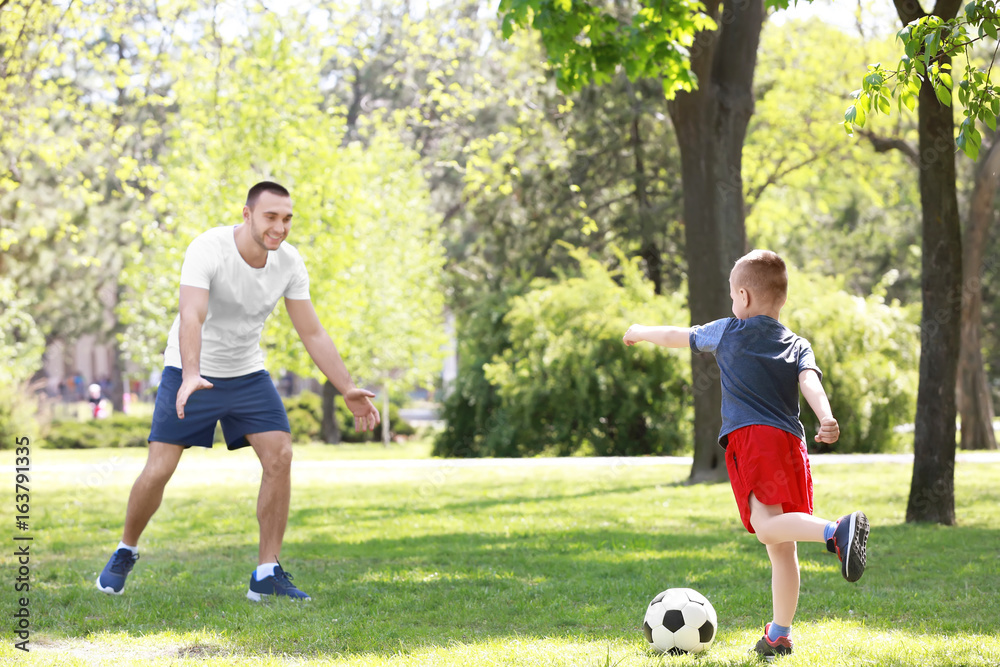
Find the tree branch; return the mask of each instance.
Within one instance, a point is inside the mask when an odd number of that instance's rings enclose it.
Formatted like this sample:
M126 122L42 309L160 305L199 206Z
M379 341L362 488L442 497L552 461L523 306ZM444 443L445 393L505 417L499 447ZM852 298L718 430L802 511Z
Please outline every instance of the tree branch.
M815 161L821 157L821 154L816 153L811 156L786 168L782 169L783 159L777 164L764 183L750 191L745 198L746 215L748 218L755 205L765 190L770 186L775 184L789 174Z
M913 165L919 165L919 155L917 149L903 139L896 137L884 137L867 130L855 128L856 131L870 141L875 151L880 153L895 150L901 151Z

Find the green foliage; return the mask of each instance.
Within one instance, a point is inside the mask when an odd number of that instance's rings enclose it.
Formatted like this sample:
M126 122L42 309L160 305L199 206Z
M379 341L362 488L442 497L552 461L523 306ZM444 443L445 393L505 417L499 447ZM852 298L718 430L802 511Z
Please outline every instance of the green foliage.
M612 274L598 261L577 250L570 252L579 263L581 276L534 282L530 291L511 300L504 322L509 343L482 366L483 379L458 387L462 397L448 407L451 413L462 403L475 415L479 403L496 408L477 413L475 419L450 425L437 444L435 452L461 456L604 455L669 454L683 450L690 438L688 401L685 395L689 383L687 361L681 353L649 348L626 348L620 339L627 326L635 321L686 322L688 318L677 297L656 296L642 275L637 260L623 261L620 269ZM472 433L460 433L456 427L471 428Z
M419 156L383 128L364 146L355 142L341 150L337 205L345 213L336 217L343 228L339 235L316 229L304 253L312 272L311 283L317 310L332 327L342 320L338 345L353 375L358 383L431 386L440 369L447 341L443 316L445 297L442 282L445 254L438 219L432 214L428 189L419 169ZM339 266L329 264L327 251L334 252L346 246L352 252Z
M812 437L819 430L818 421L805 400L801 398L801 420L806 430L807 445L815 451L858 452L882 452L899 448L893 427L913 422L916 404L919 352L913 342L919 338L916 309L886 303L878 292L864 299L844 292L842 280L815 276L792 270L789 274L789 300L783 311L787 326L810 341L823 376L823 382L841 430L840 440L832 446L815 443Z
M44 443L46 447L57 449L88 449L102 447L118 448L131 447L143 447L147 445L151 424L149 417L130 416L121 414L115 414L106 419L81 421L54 421L50 424Z
M996 0L973 0L965 5L964 11L955 16L924 15L904 26L897 34L898 41L902 43L904 54L894 69L887 69L880 63L870 64L862 82L862 87L853 94L856 101L845 111L843 126L850 135L856 127L864 127L869 115L881 113L887 115L891 112L890 97L896 98L899 112L905 106L912 111L916 105L922 86L931 86L938 101L945 106L951 106L956 92L965 116L956 139L956 146L970 158L976 161L983 137L976 125L979 121L995 132L1000 111L1000 92L991 81L992 60L981 68L974 63L973 50L976 43L986 40L996 41L1000 22ZM952 59L964 55L962 79L956 84L953 77Z
M692 90L697 84L697 76L690 70L689 50L694 44L695 34L703 30L714 30L717 24L704 10L702 3L692 0L640 3L632 12L613 12L607 3L582 0L501 0L498 10L502 16L503 38L509 39L516 28L534 28L540 32L550 63L554 66L559 86L565 91L577 90L590 83L601 84L608 82L619 68L624 68L630 79L657 77L663 79L665 91L670 98L679 90Z
M126 293L119 276L137 260L154 217L146 207L161 175L157 158L163 142L167 101L162 94L165 81L157 70L169 51L170 31L163 29L186 10L186 2L171 3L170 13L142 2L99 1L58 6L18 1L3 4L0 35L0 213L4 223L0 228L0 272L12 277L22 295L30 296L32 317L48 339L68 340L93 332L104 343L122 330L111 315Z
M876 151L865 136L845 142L842 130L829 122L843 104L837 95L802 96L802 90L847 90L864 57L888 57L894 46L886 39L865 40L819 21L765 22L754 81L755 108L743 149L743 177L747 216L746 225L751 247L768 248L778 251L787 262L807 272L840 276L851 293L867 296L882 283L888 297L907 303L920 302L920 226L920 197L913 165L902 150ZM917 144L915 116L906 115L900 118L892 134L901 147ZM866 178L844 178L844 165L861 174Z
M26 380L39 368L44 350L44 340L28 310L30 305L27 300L18 296L13 281L7 277L0 275L0 361L0 386L10 387Z
M322 413L322 398L317 394L308 391L304 391L292 397L282 398L290 424L293 443L305 443L317 441L321 435Z
M457 337L459 366L454 384L442 407L442 416L446 426L435 440L433 452L435 456L470 458L492 456L507 449L511 436L506 430L507 419L496 388L485 377L484 366L510 346L510 328L504 317L520 289L515 285L507 285L505 291L480 294L466 306L457 318Z
M663 121L663 85L657 80L630 81L622 74L603 87L589 86L566 98L542 87L533 97L534 112L526 126L517 125L469 144L466 167L467 219L469 241L455 250L464 269L463 276L474 276L495 286L514 278L552 277L558 270L572 268L575 264L555 241L561 239L614 263L613 244L630 255L642 255L648 276L663 290L678 286L683 278L683 235L678 150L671 125Z
M27 437L31 443L37 443L40 430L37 417L37 403L31 395L30 390L27 384L12 384L8 382L0 382L0 450L7 450L15 448L17 438Z
M36 405L27 381L40 366L44 349L44 340L29 312L30 303L17 295L13 280L0 275L0 449L13 448L15 439L26 436L33 440L37 437Z

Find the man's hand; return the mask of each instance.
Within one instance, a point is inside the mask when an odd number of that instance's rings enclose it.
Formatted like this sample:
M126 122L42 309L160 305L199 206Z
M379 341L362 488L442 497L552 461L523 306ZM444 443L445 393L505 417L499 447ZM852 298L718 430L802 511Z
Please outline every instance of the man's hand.
M820 422L820 428L814 439L817 442L822 442L830 444L835 443L839 438L840 431L838 421L831 416L822 418Z
M376 395L368 390L357 388L353 388L343 395L348 408L355 418L355 431L372 431L380 422L380 416L378 411L369 399Z
M199 375L195 375L183 379L176 396L176 409L179 420L185 418L184 409L190 395L196 391L213 388L214 385Z
M628 328L623 337L623 341L626 346L631 346L638 342L643 341L642 332L645 328L641 325L635 324Z

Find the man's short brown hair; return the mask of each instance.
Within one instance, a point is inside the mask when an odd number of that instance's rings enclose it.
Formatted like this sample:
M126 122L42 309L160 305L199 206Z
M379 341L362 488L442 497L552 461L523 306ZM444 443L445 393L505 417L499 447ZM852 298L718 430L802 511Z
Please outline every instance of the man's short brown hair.
M741 286L761 298L783 303L787 295L788 278L786 266L781 257L772 251L756 249L738 259L733 268L733 281L738 290Z
M268 192L285 197L291 196L288 190L283 186L277 183L270 181L263 181L256 184L249 189L245 205L253 210L260 196L264 192Z

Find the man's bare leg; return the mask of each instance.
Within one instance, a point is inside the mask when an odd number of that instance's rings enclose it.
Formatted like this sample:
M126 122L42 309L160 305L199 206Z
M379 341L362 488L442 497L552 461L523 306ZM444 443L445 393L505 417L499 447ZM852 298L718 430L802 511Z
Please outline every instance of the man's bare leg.
M184 450L182 446L160 442L150 442L146 465L133 485L129 498L122 541L131 546L137 546L139 538L153 515L160 506L165 486L174 472Z
M281 431L271 431L246 436L262 464L262 476L257 505L257 514L260 530L259 557L258 564L277 562L280 556L283 538L288 518L291 485L290 472L292 456L291 434Z

